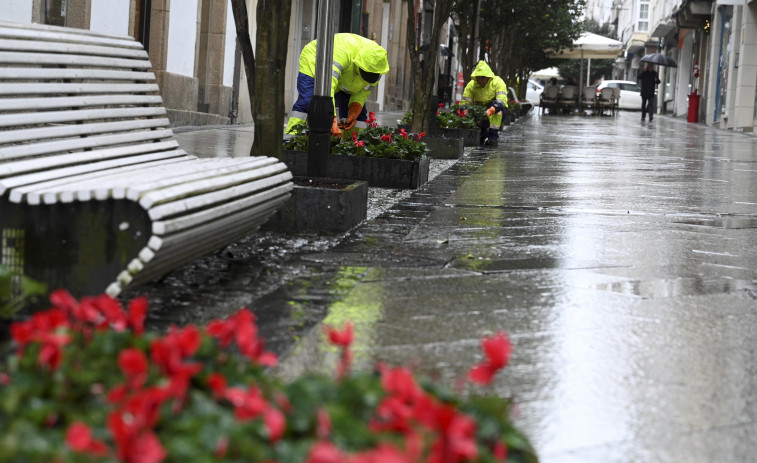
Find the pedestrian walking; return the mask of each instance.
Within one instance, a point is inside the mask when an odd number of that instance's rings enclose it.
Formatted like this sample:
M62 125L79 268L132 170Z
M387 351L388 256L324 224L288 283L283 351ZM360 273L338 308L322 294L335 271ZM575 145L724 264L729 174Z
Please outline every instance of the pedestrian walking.
M331 88L331 96L334 101L335 115L330 134L341 138L343 130L366 127L367 113L364 105L371 91L378 83L381 76L389 71L389 67L386 50L374 41L353 33L339 33L334 36ZM316 60L316 40L307 44L301 52L297 82L298 97L294 104L284 134L290 133L296 124L306 121L309 104L314 92Z
M647 113L649 114L649 121L653 121L654 107L654 99L656 91L656 87L660 82L658 75L652 64L647 64L645 70L638 75L637 79L641 86L641 120L644 121Z
M499 136L499 128L502 122L502 117L507 111L506 103L507 99L507 86L501 78L495 75L487 63L480 60L472 74L472 80L466 85L461 102L465 104L467 102L487 106L486 118L480 122L481 134L481 144L497 145Z

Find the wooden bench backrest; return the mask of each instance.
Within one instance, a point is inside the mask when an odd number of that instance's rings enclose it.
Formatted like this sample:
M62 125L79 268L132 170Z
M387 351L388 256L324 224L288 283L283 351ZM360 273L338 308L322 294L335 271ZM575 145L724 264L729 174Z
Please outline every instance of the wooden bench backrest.
M149 59L141 44L130 37L115 38L90 31L40 25L0 22L0 178L26 173L130 156L164 152L183 155L169 125Z

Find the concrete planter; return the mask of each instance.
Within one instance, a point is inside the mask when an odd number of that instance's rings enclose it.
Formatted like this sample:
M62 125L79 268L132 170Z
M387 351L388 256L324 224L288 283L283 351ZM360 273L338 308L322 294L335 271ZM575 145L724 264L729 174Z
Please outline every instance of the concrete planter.
M428 156L435 159L461 159L464 155L464 139L458 137L450 138L435 136L426 136L423 140L430 150Z
M480 129L447 128L440 128L440 131L443 137L448 138L462 138L464 146L479 146L480 142Z
M266 229L293 232L343 233L357 226L367 218L368 183L364 181L341 180L306 177L295 177L295 184L291 197L262 228Z
M330 154L328 165L328 178L360 180L368 182L368 186L409 189L417 189L428 181L430 159L427 157L416 161ZM294 176L307 176L307 152L284 150L284 161Z

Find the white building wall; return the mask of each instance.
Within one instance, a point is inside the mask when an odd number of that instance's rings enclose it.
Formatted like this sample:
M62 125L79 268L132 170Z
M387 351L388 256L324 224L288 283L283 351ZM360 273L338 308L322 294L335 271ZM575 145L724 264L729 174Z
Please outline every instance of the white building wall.
M743 6L742 21L742 32L739 56L738 73L738 81L736 92L733 124L735 128L752 131L755 124L755 95L757 83L757 5L753 2L751 6Z
M125 35L129 35L130 0L96 0L91 2L90 29L93 31L111 34Z
M166 71L187 76L194 76L195 60L195 54L197 35L198 9L198 0L181 0L181 7L170 8L166 66Z
M5 21L21 23L32 23L32 4L33 0L5 0L4 4L2 7L2 20Z
M231 0L228 0L227 9L225 40L224 67L223 74L223 85L229 87L233 86L234 67L236 46L236 29L231 4Z
M693 68L693 42L694 34L690 33L683 39L682 47L679 54L678 71L677 78L675 101L673 112L674 116L679 116L688 117L688 94L690 93L689 86L691 71Z

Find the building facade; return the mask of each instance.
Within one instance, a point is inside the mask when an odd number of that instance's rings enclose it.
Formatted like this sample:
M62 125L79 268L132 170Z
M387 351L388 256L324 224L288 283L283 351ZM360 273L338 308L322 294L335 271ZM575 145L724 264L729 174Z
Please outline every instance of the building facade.
M106 33L132 36L143 43L149 54L172 125L214 125L252 122L249 99L240 50L236 42L236 32L230 0L0 0L4 14L2 20L23 23L38 23L87 29ZM388 50L390 69L366 104L370 110L395 110L409 108L413 92L411 64L407 46L407 5L401 0L340 0L335 2L335 32L353 32L375 40ZM292 0L287 68L285 108L287 113L297 96L296 87L300 50L316 36L317 0ZM412 38L419 47L428 42L434 8L432 0L415 0L416 19L422 24L420 35ZM447 54L441 58L439 72L457 76L458 67L451 47L456 46L451 19L445 27L441 43L448 44ZM251 38L254 49L257 0L247 0ZM448 76L450 84L457 81Z
M743 132L754 132L757 127L757 0L614 0L611 21L616 25L620 39L625 45L624 54L618 60L614 75L618 79L635 80L641 66L639 61L645 53L662 53L674 59L678 67L658 67L662 83L658 90L657 106L659 111L716 127Z

